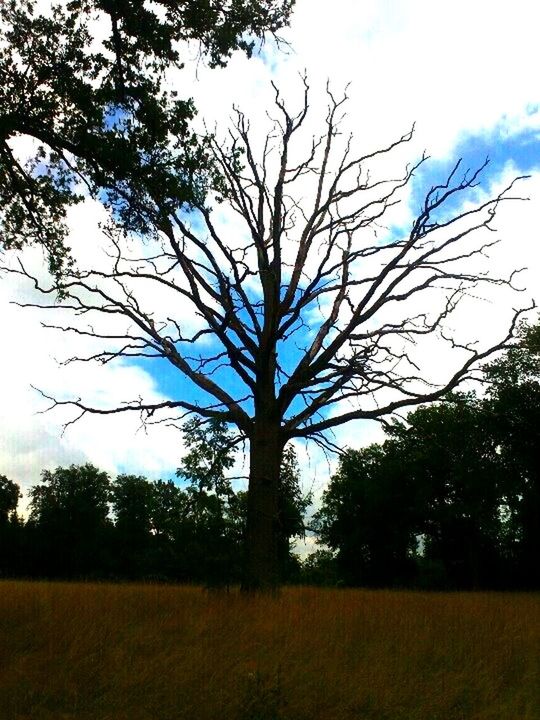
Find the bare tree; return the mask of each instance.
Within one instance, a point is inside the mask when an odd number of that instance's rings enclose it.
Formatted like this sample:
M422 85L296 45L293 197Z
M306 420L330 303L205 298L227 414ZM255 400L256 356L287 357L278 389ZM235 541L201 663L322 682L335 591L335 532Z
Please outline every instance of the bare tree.
M411 140L412 130L387 146L361 156L354 155L352 137L344 137L340 128L346 95L337 99L328 91L329 104L324 134L308 142L306 155L299 155L309 107L307 83L301 111L292 114L276 89L275 108L278 117L258 152L247 118L237 110L228 143L213 142L211 151L220 173L213 202L234 211L241 224L219 223L208 202L196 204L189 213L148 201L134 208L154 230L153 250L135 258L129 249L129 237L112 220L106 231L114 249L110 270L74 270L62 283L63 305L92 323L48 326L105 341L104 349L85 359L106 362L122 357L164 358L200 391L200 402L176 398L157 404L140 399L110 408L89 407L82 399L53 400L53 406L69 404L79 410L73 421L85 414L139 411L146 422L172 421L189 413L234 424L249 443L249 478L245 589L272 588L278 583L277 559L279 471L284 445L293 438L311 438L325 447L333 446L328 431L351 420L386 418L400 409L439 399L468 377L483 360L510 342L520 310L499 342L483 349L452 336L446 323L460 300L482 285L512 286L514 272L501 279L474 269L495 241L489 233L499 203L514 197L512 185L489 200L457 212L455 198L477 185L480 171L462 173L459 162L445 182L430 189L411 228L401 234L384 232L382 223L425 158L406 168L398 179L375 177L373 168ZM459 366L444 383L435 385L423 378L414 353L422 338L437 333L460 357ZM93 317L127 319L122 332L99 331ZM167 312L148 306L157 292L168 295ZM35 286L52 297L57 290L34 279ZM310 200L299 196L311 188ZM15 271L31 276L22 265ZM128 202L140 202L133 193Z

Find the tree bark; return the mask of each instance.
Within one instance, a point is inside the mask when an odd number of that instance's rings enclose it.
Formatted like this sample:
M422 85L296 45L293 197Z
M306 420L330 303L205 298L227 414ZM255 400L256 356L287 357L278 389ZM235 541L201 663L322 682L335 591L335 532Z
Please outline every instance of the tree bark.
M280 470L283 448L279 422L264 418L255 422L252 436L250 440L250 468L246 533L246 547L245 568L242 589L249 592L260 591L275 591L280 583L278 550L279 526L278 502Z

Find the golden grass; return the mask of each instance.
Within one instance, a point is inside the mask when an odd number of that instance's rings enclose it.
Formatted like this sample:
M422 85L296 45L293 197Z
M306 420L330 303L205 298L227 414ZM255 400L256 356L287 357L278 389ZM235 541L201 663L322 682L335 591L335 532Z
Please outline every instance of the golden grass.
M14 582L0 582L0 718L12 720L183 720L353 720L540 720L540 596L536 594L451 594L298 588L285 589L279 597L246 598L236 593L208 593L192 587Z

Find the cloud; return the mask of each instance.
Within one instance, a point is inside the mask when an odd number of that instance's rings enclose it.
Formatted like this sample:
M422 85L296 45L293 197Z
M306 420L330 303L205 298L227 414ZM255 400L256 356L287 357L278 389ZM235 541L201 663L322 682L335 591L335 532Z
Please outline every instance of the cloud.
M423 0L335 0L331 10L325 0L297 0L291 28L283 33L292 48L286 55L271 46L266 51L267 62L260 58L250 61L237 54L225 71L211 71L198 67L196 80L185 71L178 75L178 87L195 95L200 113L210 124L215 120L222 126L233 102L260 122L271 101L271 78L289 96L298 98L300 91L298 73L306 70L314 89L312 100L315 113L322 117L324 99L322 91L328 79L337 91L350 81L350 100L348 109L354 129L365 144L371 147L403 133L416 120L418 148L440 157L449 154L463 132L484 132L501 122L509 133L540 126L540 88L537 82L537 29L540 19L540 8L531 0L518 0L510 9L506 2L479 0L473 3L460 0L444 5L428 3Z
M18 307L10 302L14 297L19 302L36 302L36 292L14 276L2 275L0 282L3 342L1 357L0 392L2 403L0 410L0 471L26 488L38 482L40 470L73 463L92 462L109 472L134 472L146 474L155 478L176 468L183 453L181 437L178 431L162 427L150 428L147 434L139 429L140 421L134 414L126 413L106 417L86 416L62 434L63 424L73 417L73 412L60 409L41 414L50 404L32 386L36 386L49 395L61 398L84 397L88 404L96 406L110 406L140 395L151 401L161 401L165 398L157 389L156 382L146 371L124 364L102 366L86 363L59 365L57 361L76 354L88 354L95 348L92 343L84 339L69 340L63 333L42 328L41 321L52 322L50 312ZM39 249L30 249L22 252L22 259L30 267L38 267L42 259Z

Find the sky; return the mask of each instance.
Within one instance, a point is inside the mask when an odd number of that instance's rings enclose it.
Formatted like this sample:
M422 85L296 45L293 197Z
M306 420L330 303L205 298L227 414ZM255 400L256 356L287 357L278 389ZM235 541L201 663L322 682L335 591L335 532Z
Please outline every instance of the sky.
M407 150L412 161L425 150L432 159L405 198L394 221L405 223L417 210L423 186L446 175L459 157L468 168L491 158L476 198L486 196L517 175L531 175L519 188L531 200L503 206L496 227L501 241L493 260L494 274L512 267L528 267L520 277L524 298L503 297L501 306L480 306L478 313L461 318L471 337L489 340L494 317L505 316L512 304L540 300L539 230L537 220L540 198L540 91L537 29L540 25L540 7L532 0L437 3L420 0L298 0L290 28L282 32L289 46L284 50L269 41L252 60L236 54L224 70L210 70L200 63L186 61L186 69L171 75L170 82L181 94L194 96L200 121L224 134L234 104L250 116L254 130L262 138L268 125L266 113L272 102L274 82L291 105L301 102L301 74L305 72L311 87L310 120L316 129L324 119L326 82L338 94L348 85L347 130L353 130L358 146L368 150L401 136L415 123L415 135ZM42 469L89 461L112 473L133 472L155 479L172 477L183 453L181 436L176 429L160 426L143 431L137 417L126 414L106 418L86 417L62 433L65 416L59 411L43 412L49 404L32 386L58 397L84 397L89 403L114 402L141 395L150 400L163 400L179 381L161 367L156 373L147 364L122 362L115 365L58 364L86 348L64 334L42 328L44 314L12 304L36 297L29 287L10 277L0 278L0 311L3 323L0 383L0 471L26 488L36 483ZM70 242L78 257L90 264L98 264L100 206L91 200L70 212ZM320 495L336 459L329 461L315 448L299 447L305 485ZM339 443L358 447L383 437L377 424L353 423L338 431ZM43 260L36 249L23 250L22 260L42 273ZM428 359L435 368L445 366L445 352L434 346Z

